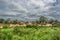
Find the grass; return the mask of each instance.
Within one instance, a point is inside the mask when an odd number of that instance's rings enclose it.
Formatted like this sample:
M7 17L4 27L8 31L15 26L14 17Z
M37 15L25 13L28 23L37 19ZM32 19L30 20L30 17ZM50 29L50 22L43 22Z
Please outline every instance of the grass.
M5 27L1 29L0 30L0 40L60 40L60 27L36 27L35 25L35 29L32 25L32 27L27 27L29 26L25 27L16 27L8 28L10 27Z

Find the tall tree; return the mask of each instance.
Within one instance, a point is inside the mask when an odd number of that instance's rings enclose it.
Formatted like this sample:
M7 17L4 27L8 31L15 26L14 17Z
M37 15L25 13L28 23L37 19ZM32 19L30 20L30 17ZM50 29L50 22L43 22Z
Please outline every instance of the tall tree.
M0 18L0 23L3 23L4 21L4 19L2 18Z
M18 19L12 21L13 24L18 24L20 22L17 20Z
M49 22L50 23L52 24L54 21L53 19L50 19Z
M40 23L44 24L48 23L48 19L46 17L42 16L39 18L40 22Z

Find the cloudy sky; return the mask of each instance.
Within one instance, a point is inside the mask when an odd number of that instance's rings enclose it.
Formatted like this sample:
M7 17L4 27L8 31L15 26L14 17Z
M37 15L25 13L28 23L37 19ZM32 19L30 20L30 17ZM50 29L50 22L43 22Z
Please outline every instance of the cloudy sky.
M32 21L36 20L41 16L45 16L49 18L55 18L59 20L60 20L60 0L0 0L0 18L8 18L21 20L26 21Z

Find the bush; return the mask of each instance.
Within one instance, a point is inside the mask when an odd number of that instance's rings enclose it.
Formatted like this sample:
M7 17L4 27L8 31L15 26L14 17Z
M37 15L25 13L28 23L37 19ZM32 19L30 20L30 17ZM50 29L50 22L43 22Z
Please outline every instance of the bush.
M28 25L25 27L30 28L38 28L38 25Z
M56 24L55 24L51 27L59 27L60 25Z
M9 26L3 26L4 30L5 29L9 28Z

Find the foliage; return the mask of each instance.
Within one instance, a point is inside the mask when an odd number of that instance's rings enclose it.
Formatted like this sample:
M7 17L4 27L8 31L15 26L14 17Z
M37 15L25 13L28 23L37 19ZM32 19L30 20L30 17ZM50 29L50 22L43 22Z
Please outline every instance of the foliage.
M0 23L3 23L4 21L4 19L0 18Z
M30 28L24 27L16 27L8 28L4 28L0 29L0 40L60 40L60 27L40 27L39 29L38 25L36 29L35 27L37 26L35 25L31 26L30 24L31 27L27 26ZM32 27L34 26L34 28Z
M19 27L15 26L17 27L14 27L13 33L16 34L20 33L20 31Z
M39 19L42 24L44 24L48 23L48 19L46 17L42 16L41 15L40 19Z
M3 29L5 29L9 28L9 26L5 26L7 25L3 26Z
M37 28L39 26L36 24L31 24L33 25L28 25L25 27L30 28Z
M13 24L11 23L16 24L20 23L19 22L17 19L13 20L9 19L11 18L6 19L0 18L0 23L7 24Z
M20 22L17 20L18 19L12 21L13 24L18 24Z
M48 24L46 23L55 24L60 22L56 19L55 20L53 19L49 19L44 16L41 16L38 21L38 19L35 21L34 22L38 24ZM12 20L10 18L6 19L0 18L0 23L4 24L2 23L7 24L20 24L20 21L18 19ZM30 22L25 22L26 24Z

